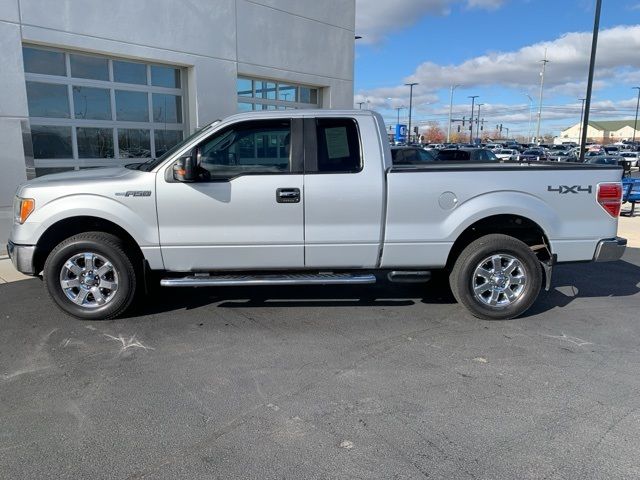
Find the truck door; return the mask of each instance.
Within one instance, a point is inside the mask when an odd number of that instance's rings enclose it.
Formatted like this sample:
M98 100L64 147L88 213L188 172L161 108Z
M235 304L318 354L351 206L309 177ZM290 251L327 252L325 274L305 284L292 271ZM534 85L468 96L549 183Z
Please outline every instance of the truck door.
M267 119L242 121L225 127L213 133L196 147L200 165L198 181L191 183L178 182L173 179L171 163L165 173L157 176L157 202L161 250L166 269L174 271L187 271L231 269L299 268L304 266L302 119Z
M382 236L383 206L385 193L384 182L384 169L381 156L382 152L378 131L372 117L366 116L361 124L354 118L333 118L327 117L305 118L304 128L305 150L305 200L304 204L305 220L305 267L357 268L371 268L377 266Z

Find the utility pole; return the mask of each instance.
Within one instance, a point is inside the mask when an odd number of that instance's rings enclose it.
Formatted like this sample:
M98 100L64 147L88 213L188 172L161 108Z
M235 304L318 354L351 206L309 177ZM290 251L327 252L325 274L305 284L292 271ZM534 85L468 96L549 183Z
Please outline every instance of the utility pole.
M469 143L472 144L473 142L473 119L475 107L475 99L479 97L478 95L475 95L467 97L472 99L471 117L470 120L470 139Z
M447 132L447 143L450 143L451 130L452 116L453 96L456 88L460 87L460 85L451 85L450 90L450 101L449 116L449 120Z
M544 79L546 68L547 63L549 63L549 60L547 60L547 50L545 47L545 59L541 60L542 64L542 69L540 74L541 78L539 97L539 104L537 124L536 141L539 145L540 143L539 139L540 135L540 130L542 110L543 95L544 83Z
M596 0L596 7L594 21L594 25L592 41L590 64L589 71L587 89L585 105L585 109L580 146L580 161L584 162L585 153L584 146L586 142L587 133L589 121L589 117L594 75L599 28L601 9L602 0Z
M529 100L529 120L528 135L528 139L531 143L533 134L532 129L532 119L533 103L533 99L530 94L524 93L523 93Z
M581 112L580 123L580 127L579 140L579 142L582 137L582 124L584 112L585 98L581 98L583 99L579 99L582 103Z
M362 109L362 105L367 102L357 102L358 106L359 104L359 109Z
M478 114L476 120L477 129L475 130L477 131L476 138L480 138L480 116L481 106L485 105L480 103L478 105Z
M633 87L633 89L637 89L638 91L638 97L636 109L635 120L634 125L633 140L631 141L635 142L636 134L638 119L638 110L640 106L640 87Z
M410 88L410 100L409 111L408 132L408 142L406 143L412 143L410 142L411 136L411 130L412 108L412 97L413 87L419 83L417 82L413 82L411 83L406 83L405 86L409 86Z

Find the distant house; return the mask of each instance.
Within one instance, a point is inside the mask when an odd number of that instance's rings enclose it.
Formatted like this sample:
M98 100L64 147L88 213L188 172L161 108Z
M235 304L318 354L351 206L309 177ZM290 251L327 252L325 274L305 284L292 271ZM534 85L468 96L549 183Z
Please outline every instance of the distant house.
M634 136L634 127L635 119L629 120L598 120L590 121L587 133L587 137L588 141L595 141L599 143L611 143L623 140L631 140ZM581 127L580 122L560 132L560 137L556 138L556 143L569 142L574 142L579 143L580 139ZM640 139L640 130L636 130L635 135L635 139ZM637 125L640 129L640 120Z

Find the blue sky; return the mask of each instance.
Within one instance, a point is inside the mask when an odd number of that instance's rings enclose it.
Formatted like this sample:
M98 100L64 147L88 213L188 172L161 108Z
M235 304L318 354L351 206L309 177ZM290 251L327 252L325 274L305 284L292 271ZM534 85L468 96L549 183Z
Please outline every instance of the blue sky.
M471 108L469 95L478 95L487 127L502 123L516 134L528 135L530 102L525 93L533 98L533 131L537 115L541 60L547 47L549 63L546 70L541 133L559 134L560 130L579 121L581 104L579 99L585 96L595 0L386 0L357 0L356 33L364 37L356 42L355 82L356 102L366 101L370 108L380 111L388 123L395 123L397 113L395 107L408 105L408 88L402 85L409 80L421 82L414 92L414 119L421 123L435 121L446 129L449 101L449 85L460 84L454 95L454 117L469 116ZM624 119L634 117L637 92L631 88L640 85L640 0L603 0L596 78L591 119ZM408 116L406 108L400 118Z

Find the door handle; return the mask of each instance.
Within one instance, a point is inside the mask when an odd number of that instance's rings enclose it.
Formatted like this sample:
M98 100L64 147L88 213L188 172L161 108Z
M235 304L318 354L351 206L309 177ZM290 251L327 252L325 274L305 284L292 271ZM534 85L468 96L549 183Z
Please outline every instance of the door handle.
M278 188L276 191L276 199L277 203L300 203L300 188Z

